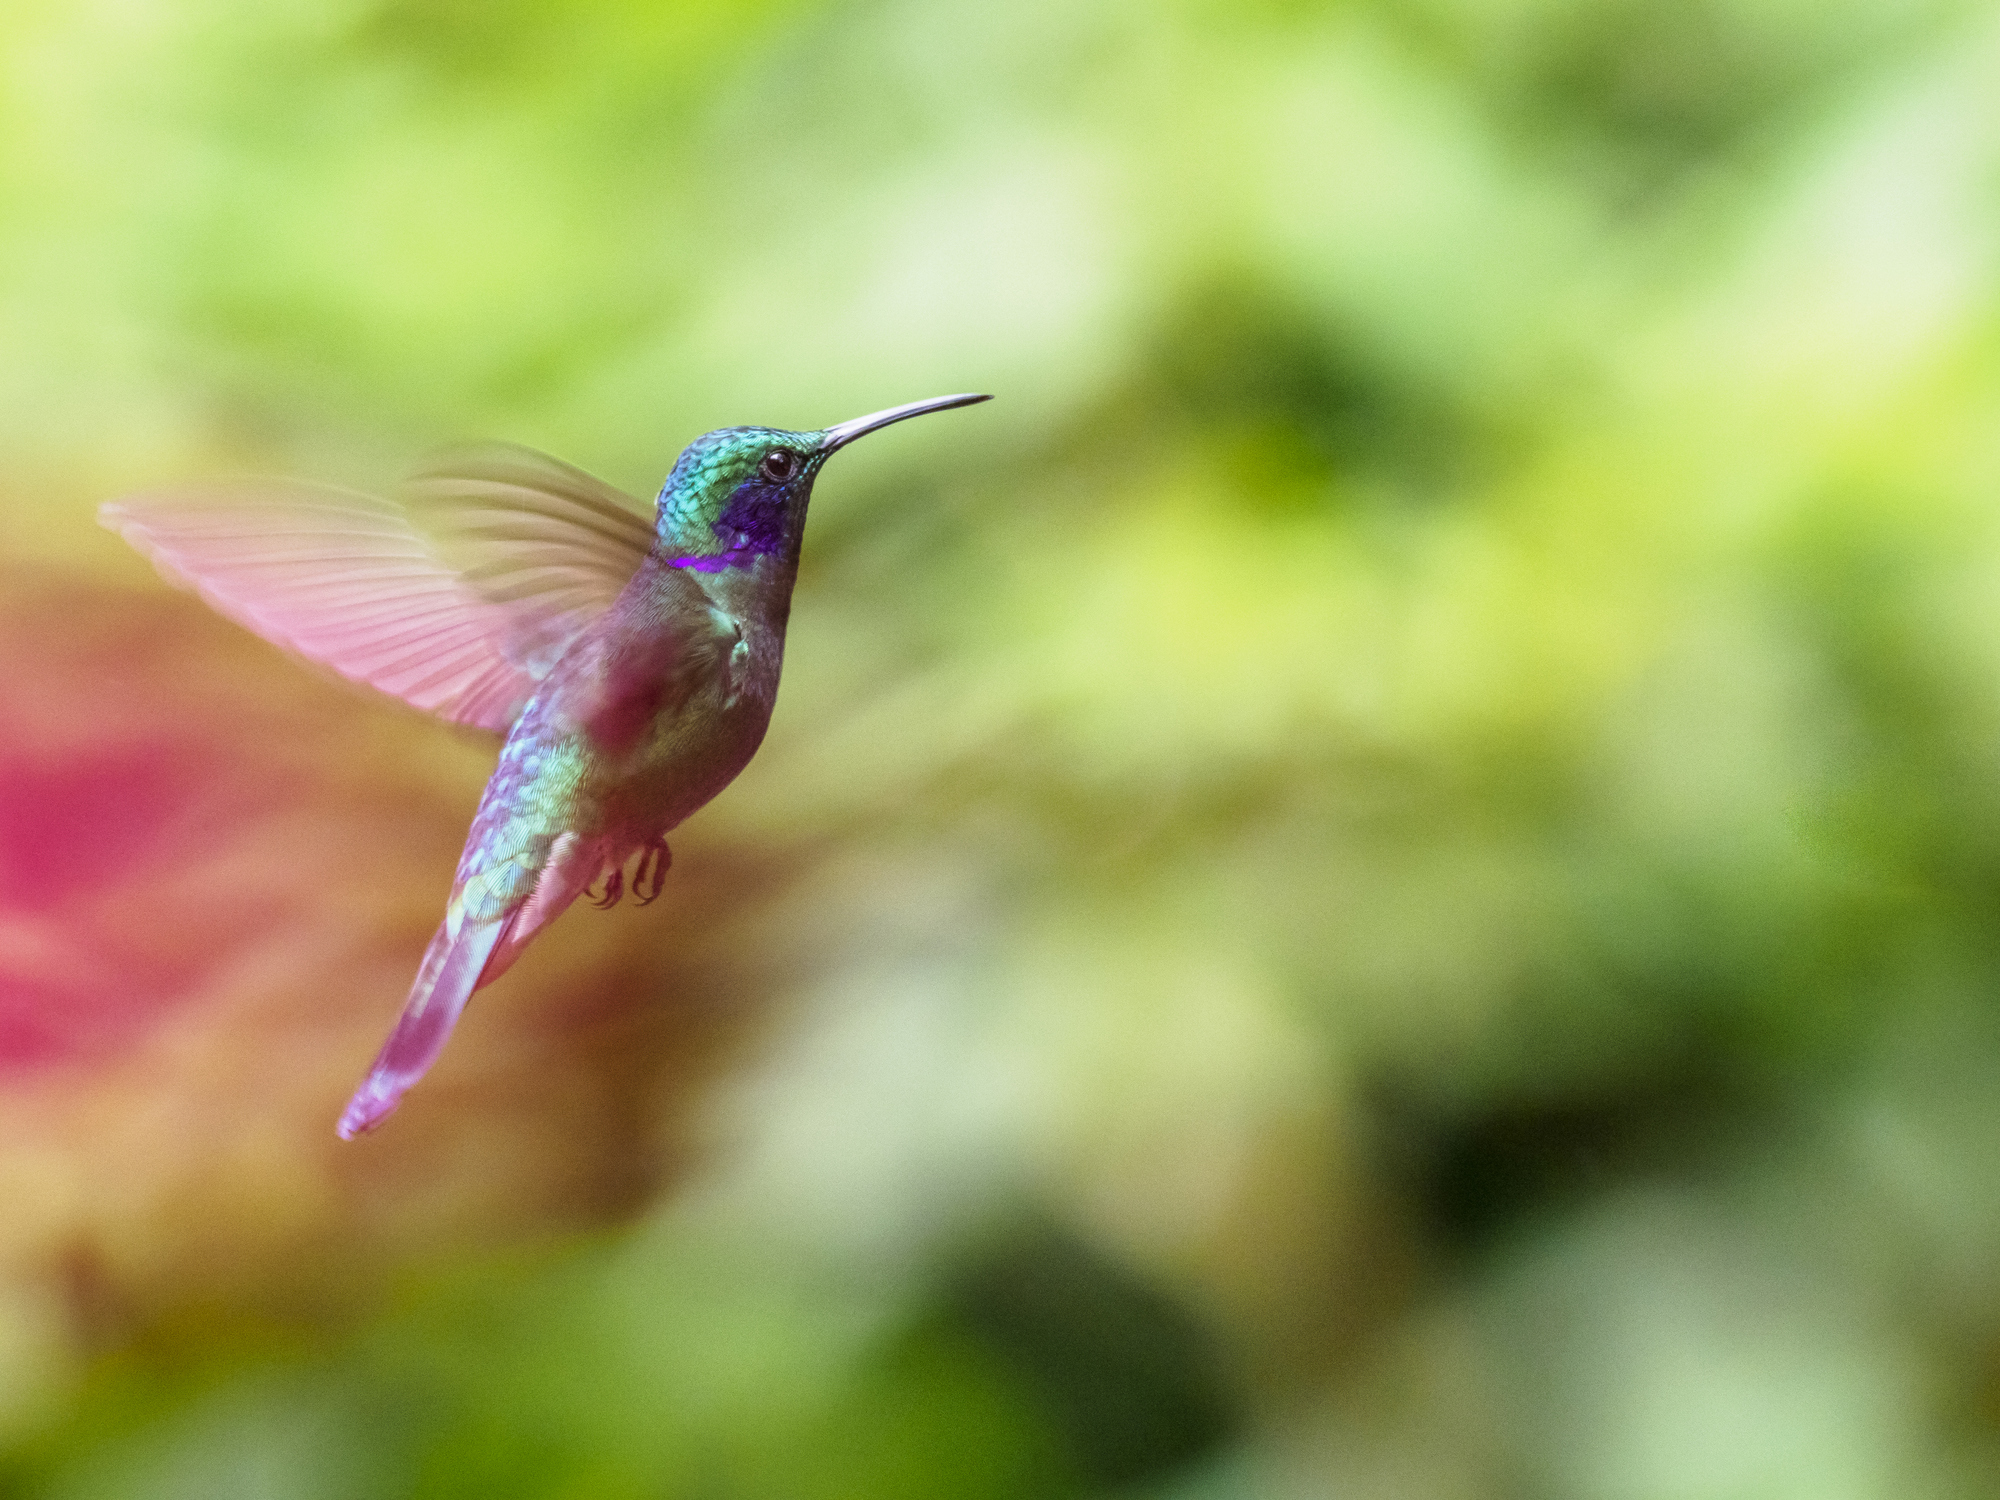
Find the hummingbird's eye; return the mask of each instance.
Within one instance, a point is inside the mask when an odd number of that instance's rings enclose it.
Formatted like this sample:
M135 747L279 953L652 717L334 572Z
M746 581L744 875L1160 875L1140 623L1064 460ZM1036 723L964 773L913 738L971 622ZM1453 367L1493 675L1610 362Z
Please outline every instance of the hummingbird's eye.
M774 449L765 455L759 466L761 475L768 480L778 483L786 482L796 474L799 464L797 456L787 449Z

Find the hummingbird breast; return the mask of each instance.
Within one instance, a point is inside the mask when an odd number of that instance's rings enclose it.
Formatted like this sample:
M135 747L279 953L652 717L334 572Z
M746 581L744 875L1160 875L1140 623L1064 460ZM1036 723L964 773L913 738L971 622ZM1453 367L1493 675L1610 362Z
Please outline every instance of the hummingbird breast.
M620 597L565 650L510 731L461 860L453 906L455 920L494 921L530 896L561 839L577 869L613 868L657 840L721 791L752 758L769 724L782 658L784 625L750 595L730 593L650 558Z
M757 610L732 610L689 571L649 562L616 603L577 642L553 671L546 691L552 725L575 738L582 764L572 828L642 842L666 832L721 791L746 765L762 741L774 703L783 645L782 632Z

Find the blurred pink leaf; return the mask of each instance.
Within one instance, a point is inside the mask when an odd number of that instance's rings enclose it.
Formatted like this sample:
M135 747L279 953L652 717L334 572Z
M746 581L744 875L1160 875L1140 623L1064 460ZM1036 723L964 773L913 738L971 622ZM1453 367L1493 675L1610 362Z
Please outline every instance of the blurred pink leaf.
M0 571L0 1183L10 1187L0 1255L53 1267L92 1266L90 1280L141 1306L197 1295L315 1297L374 1257L577 1226L634 1208L656 1188L673 1155L671 1120L744 987L723 934L742 890L725 864L707 885L682 873L653 911L577 912L477 1003L432 1089L376 1138L344 1145L332 1136L338 1109L398 1007L441 903L494 743L328 682L177 593L112 588L71 574Z

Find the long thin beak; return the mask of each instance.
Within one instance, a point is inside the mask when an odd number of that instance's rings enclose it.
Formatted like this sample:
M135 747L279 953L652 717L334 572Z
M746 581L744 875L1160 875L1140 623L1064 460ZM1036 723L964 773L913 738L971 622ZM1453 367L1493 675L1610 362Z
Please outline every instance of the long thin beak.
M932 412L984 402L992 398L986 394L960 394L911 402L842 423L825 430L822 437L822 453L831 453L865 434L908 418Z

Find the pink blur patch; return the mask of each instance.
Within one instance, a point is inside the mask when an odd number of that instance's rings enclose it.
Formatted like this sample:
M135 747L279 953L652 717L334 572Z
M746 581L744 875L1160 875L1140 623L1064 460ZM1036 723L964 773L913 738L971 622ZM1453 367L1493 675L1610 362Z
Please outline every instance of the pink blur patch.
M117 588L80 571L0 563L0 1183L0 1261L75 1288L77 1320L100 1343L172 1306L256 1307L317 1318L373 1294L366 1267L414 1252L602 1223L631 1213L690 1152L702 1090L757 998L740 924L781 868L751 859L721 862L709 884L684 879L655 912L587 913L555 926L502 984L482 993L439 1066L382 1132L359 1144L338 1141L334 1125L404 1000L443 905L493 746L314 671L216 615L198 598L144 582Z
M0 608L0 1075L101 1057L130 1043L201 989L205 977L229 956L266 902L257 891L218 900L218 875L264 818L285 806L288 777L273 749L298 736L278 723L285 697L257 679L286 664L242 653L179 600L109 591L72 581L40 587L11 578ZM246 659L253 670L236 677L215 671L215 656Z
M205 761L199 746L156 739L148 743L102 749L84 745L73 758L28 760L0 753L0 908L39 912L89 890L119 883L147 862L220 769L211 754Z
M0 1073L28 1069L101 1053L131 1031L135 1020L159 1006L135 1002L134 992L102 983L20 978L0 973Z

